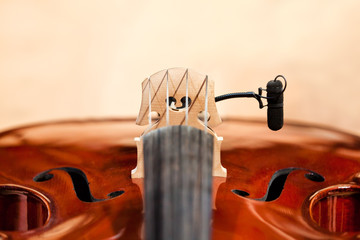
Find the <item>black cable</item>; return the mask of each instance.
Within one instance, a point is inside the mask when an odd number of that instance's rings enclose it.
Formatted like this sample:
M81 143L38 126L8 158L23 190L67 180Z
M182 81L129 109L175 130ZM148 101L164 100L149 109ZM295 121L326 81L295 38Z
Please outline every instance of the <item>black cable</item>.
M285 85L281 93L280 94L280 95L284 93L286 89L287 85L287 81L285 77L282 75L277 75L274 79L275 82L278 78L282 78L284 80L285 84Z
M257 94L254 92L245 92L231 93L222 95L215 97L215 102L216 102L228 99L235 98L254 98L258 101L259 105L259 107L261 110L264 106L262 102L261 98L266 98L268 97L261 96L262 90L263 89L259 88L259 94Z
M228 99L235 98L255 98L260 97L259 95L253 92L240 92L236 93L230 93L222 95L215 97L215 102L216 102Z

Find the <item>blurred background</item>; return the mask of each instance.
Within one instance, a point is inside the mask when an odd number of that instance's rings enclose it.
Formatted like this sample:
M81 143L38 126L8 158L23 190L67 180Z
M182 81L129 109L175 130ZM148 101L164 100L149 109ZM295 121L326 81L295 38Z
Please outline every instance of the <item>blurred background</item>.
M267 82L279 74L286 75L289 84L285 96L285 119L331 126L360 135L360 96L358 92L360 88L360 1L355 0L337 1L326 0L314 1L288 1L284 0L262 1L186 1L89 1L1 0L0 5L0 130L31 123L51 120L137 116L141 99L141 82L148 76L162 69L174 67L188 67L210 76L215 80L215 95L236 91L256 91L258 87L265 87ZM218 109L222 116L239 116L245 118L266 119L266 109L259 110L256 100L251 99L225 101L218 104Z

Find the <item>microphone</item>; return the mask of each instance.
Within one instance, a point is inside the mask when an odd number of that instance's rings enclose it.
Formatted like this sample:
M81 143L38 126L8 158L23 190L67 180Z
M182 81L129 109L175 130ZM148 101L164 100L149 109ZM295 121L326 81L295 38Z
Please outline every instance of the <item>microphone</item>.
M268 82L266 87L267 93L267 100L268 104L267 115L267 120L268 126L271 130L276 131L281 129L283 125L283 86L281 81L275 79Z

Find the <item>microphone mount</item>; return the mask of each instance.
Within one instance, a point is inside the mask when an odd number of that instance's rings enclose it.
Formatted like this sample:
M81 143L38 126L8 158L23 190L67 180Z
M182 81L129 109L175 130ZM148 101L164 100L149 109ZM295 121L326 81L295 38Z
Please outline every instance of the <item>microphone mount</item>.
M283 89L280 93L275 96L271 97L262 96L263 91L265 91L267 90L260 87L258 89L258 93L256 93L252 91L246 92L242 92L230 93L222 95L215 97L215 102L217 102L233 98L253 98L257 100L259 104L259 108L261 109L268 105L265 105L263 104L262 99L275 99L282 95L286 89L287 85L287 81L285 77L282 75L277 75L272 81L276 81L280 78L282 78L283 79L285 84Z

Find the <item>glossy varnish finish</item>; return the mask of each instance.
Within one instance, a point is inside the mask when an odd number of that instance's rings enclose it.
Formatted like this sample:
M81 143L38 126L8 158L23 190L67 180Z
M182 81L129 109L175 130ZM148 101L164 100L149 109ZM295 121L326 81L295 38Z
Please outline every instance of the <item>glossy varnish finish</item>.
M5 239L37 239L41 237L49 239L143 239L143 179L130 179L130 172L136 165L136 147L133 138L140 135L144 129L135 125L133 120L113 120L57 122L15 129L0 134L0 186L15 186L41 193L48 202L50 218L43 225L31 230L11 231L1 228L0 236ZM334 130L294 124L287 124L281 132L270 132L264 122L233 120L225 120L223 124L213 130L224 137L221 155L222 163L228 170L228 178L214 177L213 182L213 211L212 234L214 239L332 239L355 238L360 234L354 226L355 231L333 231L317 223L315 208L309 208L313 195L324 189L341 184L357 185L360 181L355 181L354 177L360 170L360 138ZM66 172L57 169L52 172L54 178L41 182L36 182L32 179L39 173L49 169L61 167L71 167L80 169L86 174L92 194L95 198L106 199L109 193L123 190L124 194L104 201L92 202L83 202L76 196L71 178ZM280 197L269 202L255 200L265 195L269 181L275 172L290 167L297 167L314 171L320 174L326 179L322 182L314 182L304 177L305 170L294 171L288 176ZM355 211L359 212L358 195L348 205ZM233 193L234 189L245 191L251 194L243 198Z

